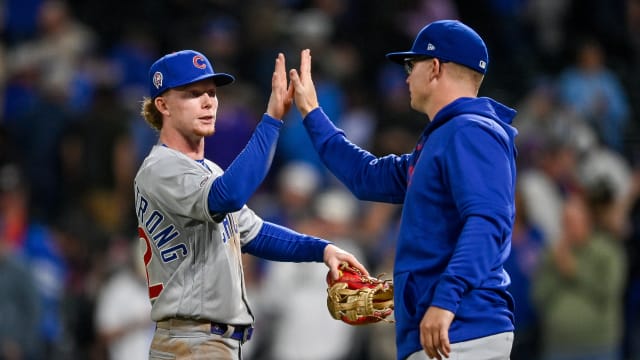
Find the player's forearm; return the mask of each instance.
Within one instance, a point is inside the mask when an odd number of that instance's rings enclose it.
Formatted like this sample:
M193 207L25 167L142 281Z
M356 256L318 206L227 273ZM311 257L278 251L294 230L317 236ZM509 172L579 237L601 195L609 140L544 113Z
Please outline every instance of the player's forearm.
M246 203L264 179L272 162L278 137L282 122L265 114L246 146L230 165L223 175L217 178L213 183L208 196L208 205L211 213L221 213L237 211Z
M263 226L255 238L242 248L242 251L266 259L276 261L303 262L323 262L324 252L325 247L331 242L325 240L299 233L284 227L268 222L264 222Z

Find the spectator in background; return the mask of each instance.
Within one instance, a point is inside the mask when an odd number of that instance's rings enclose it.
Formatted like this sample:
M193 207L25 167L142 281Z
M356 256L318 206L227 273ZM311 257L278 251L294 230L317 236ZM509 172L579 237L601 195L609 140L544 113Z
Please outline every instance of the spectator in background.
M0 170L0 290L0 333L0 359L10 360L14 359L27 360L35 360L40 359L43 353L40 329L40 321L42 317L40 296L37 283L28 263L19 255L27 228L26 201L22 182L14 165L4 165Z
M0 297L0 338L0 359L13 360L34 360L41 359L42 351L39 331L40 307L40 300L35 281L27 263L17 256L4 241L0 238L0 285L2 289Z
M378 122L374 109L367 101L369 97L368 91L364 85L357 83L350 83L345 90L345 109L340 122L344 131L352 138L355 144L364 148L372 147L375 139L375 132Z
M62 340L66 336L65 332L63 307L64 295L69 268L58 242L58 234L46 224L36 222L29 224L22 252L26 262L36 281L41 309L39 327L40 337L46 353L52 359L57 359L62 356Z
M28 199L27 192L20 170L15 164L7 163L0 166L0 240L10 252L20 251L23 247L29 223Z
M547 77L540 77L520 102L518 115L514 120L514 126L519 130L516 139L516 144L518 148L518 167L522 169L542 165L536 162L542 151L555 139L562 139L565 143L570 144L579 149L586 148L593 145L595 135L590 127L580 115L571 111L559 101L557 87L553 80Z
M56 215L64 201L60 195L60 186L64 180L59 168L60 154L60 138L69 124L76 120L78 115L87 110L92 98L93 85L81 70L83 64L95 43L95 36L89 28L79 22L73 15L65 2L56 0L46 0L39 6L38 19L39 32L36 37L26 42L18 44L7 52L7 65L9 80L6 95L5 121L10 135L19 149L20 160L30 187L31 215L40 219L50 220ZM14 105L14 98L18 99Z
M30 194L27 188L26 179L18 167L9 163L0 167L0 280L3 284L3 296L0 300L0 317L2 324L0 328L0 336L5 343L5 349L0 348L0 359L20 359L24 356L28 359L40 359L43 354L54 360L64 358L61 344L65 336L65 322L63 308L64 294L69 268L60 240L60 235L50 224L35 219L28 206ZM14 320L23 322L15 325Z
M626 93L617 75L607 67L604 52L600 44L593 39L585 39L577 43L575 63L561 73L558 81L561 101L573 111L581 115L601 138L602 143L616 151L624 154L624 136L629 117L629 106Z
M277 177L276 189L277 203L279 206L275 209L279 213L272 213L272 219L278 223L294 225L307 218L311 215L314 200L318 193L322 188L322 175L315 167L305 162L289 162L279 170Z
M521 192L517 188L515 201L516 215L512 237L512 243L511 252L504 266L511 278L510 292L514 298L515 306L514 316L515 320L515 328L514 345L512 349L511 358L519 360L539 360L539 323L538 314L532 301L532 295L533 277L538 268L544 246L544 240L542 232L529 219Z
M528 24L531 31L530 35L533 39L534 47L534 52L542 68L551 71L557 71L562 64L566 40L565 17L571 4L571 0L539 0L535 1L526 1L526 8L525 19Z
M278 170L274 182L272 191L261 192L255 195L250 201L252 207L262 214L265 220L270 221L287 226L293 226L310 217L312 212L313 202L318 193L323 187L322 180L322 176L315 167L305 162L292 161L287 163Z
M346 325L332 318L326 308L326 268L312 263L299 264L282 262L270 262L262 286L259 303L260 311L266 313L257 318L270 319L265 322L257 321L256 328L266 327L272 329L267 336L265 331L260 331L263 344L268 342L266 359L291 360L333 360L366 359L359 344L357 335L362 335L361 328ZM299 218L294 226L295 230L326 238L359 258L363 258L362 248L353 240L354 222L358 213L357 203L350 194L338 189L329 189L318 194L313 204L314 214L305 218ZM261 358L256 353L254 358Z
M78 206L85 205L94 222L104 231L111 233L120 233L132 228L134 215L132 182L137 164L133 155L135 149L129 128L129 114L118 100L117 88L104 84L96 88L95 98L91 108L92 116L83 121L73 123L65 129L65 133L60 142L62 181L60 192L67 202Z
M149 300L145 274L145 268L142 260L141 243L135 241L131 243L124 241L114 241L109 253L111 272L110 276L102 286L97 296L95 314L96 319L95 323L98 336L107 348L110 360L144 359L148 357L148 352L154 332L154 324L150 317L151 305Z
M534 166L524 169L519 176L519 184L526 210L531 222L541 230L546 241L551 244L558 239L561 228L561 216L563 203L567 193L578 187L575 175L575 169L577 160L575 147L563 138L553 136L543 139L544 142L536 147L536 154L533 160Z
M79 22L73 15L65 2L58 0L45 0L38 8L38 34L34 39L18 44L8 55L9 72L13 72L29 66L39 72L40 80L39 87L51 94L62 98L68 108L83 110L88 101L87 97L90 93L85 86L90 86L89 82L83 78L80 71L82 62L91 51L95 43L95 35L90 28Z
M640 173L637 169L633 177L632 188L629 198L630 202L630 207L629 220L630 230L625 242L626 256L629 266L625 297L625 336L623 345L624 359L635 360L640 360L640 195Z
M621 248L621 243L608 232L604 231L593 225L596 221L594 210L609 205L610 198L597 196L596 192L589 191L586 195L575 191L566 200L562 214L562 230L558 239L549 246L534 281L534 298L541 320L543 360L617 360L620 352L622 332L622 295L626 270L624 253Z

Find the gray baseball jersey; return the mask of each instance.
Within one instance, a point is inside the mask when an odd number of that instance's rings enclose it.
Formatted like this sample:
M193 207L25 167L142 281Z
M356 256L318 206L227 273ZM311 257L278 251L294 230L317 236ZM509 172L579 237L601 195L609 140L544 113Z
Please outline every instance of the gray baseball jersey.
M135 201L139 235L146 245L144 254L150 297L152 305L151 318L156 321L174 317L185 317L238 325L253 324L253 318L246 295L241 258L241 246L253 239L259 231L264 221L245 205L240 211L227 214L221 222L217 223L208 211L208 195L214 179L223 174L222 169L210 161L205 159L204 165L179 152L158 144L152 150L141 166L135 178Z

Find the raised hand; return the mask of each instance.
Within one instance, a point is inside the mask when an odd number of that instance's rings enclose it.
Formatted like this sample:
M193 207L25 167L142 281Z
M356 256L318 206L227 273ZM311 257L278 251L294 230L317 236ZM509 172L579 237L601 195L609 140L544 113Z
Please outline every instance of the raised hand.
M291 82L295 90L293 92L296 105L303 118L311 111L320 106L317 97L316 90L314 86L311 74L311 57L309 48L301 51L300 75L295 68L289 71Z
M288 88L287 84L287 80L284 54L279 53L275 61L275 66L272 78L272 90L267 107L266 113L270 116L277 119L283 119L284 115L290 110L293 102L293 88L290 84Z

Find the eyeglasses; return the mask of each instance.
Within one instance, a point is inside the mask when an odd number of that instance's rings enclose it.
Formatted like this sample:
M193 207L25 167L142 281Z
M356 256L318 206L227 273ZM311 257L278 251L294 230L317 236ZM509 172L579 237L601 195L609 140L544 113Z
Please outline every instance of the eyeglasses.
M433 59L435 57L423 56L417 56L415 57L405 58L404 61L404 68L408 76L409 75L410 75L415 65L415 63L422 61ZM438 59L440 63L441 64L449 62L449 61L438 58Z
M430 57L422 56L417 56L419 57L415 57L405 58L403 63L405 71L408 75L410 75L415 65L415 63L426 60L431 59Z

